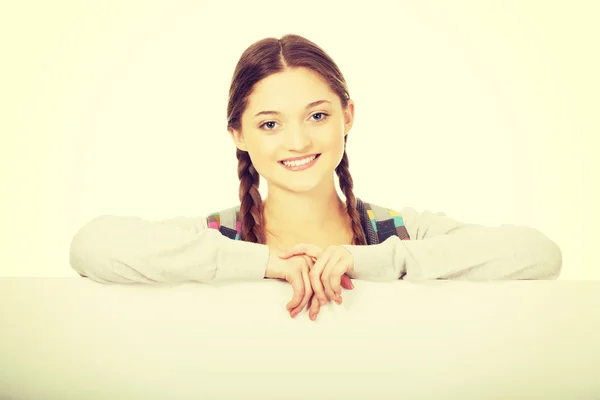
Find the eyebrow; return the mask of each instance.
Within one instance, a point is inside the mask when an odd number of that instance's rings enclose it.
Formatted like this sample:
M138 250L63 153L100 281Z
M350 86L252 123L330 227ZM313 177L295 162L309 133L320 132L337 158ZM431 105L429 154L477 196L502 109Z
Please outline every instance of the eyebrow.
M320 104L325 103L330 103L331 105L331 102L326 100L317 100L306 105L305 109L309 109ZM262 115L280 115L281 113L277 111L261 111L254 116L256 117Z

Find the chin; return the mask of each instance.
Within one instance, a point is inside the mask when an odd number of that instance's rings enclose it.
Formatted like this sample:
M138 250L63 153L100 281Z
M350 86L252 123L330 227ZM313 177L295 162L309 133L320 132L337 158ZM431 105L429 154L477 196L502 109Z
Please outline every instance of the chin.
M281 188L287 191L296 193L301 194L301 193L305 194L308 193L322 190L323 186L327 184L327 180L325 176L321 175L317 176L313 175L314 176L299 177L295 180L293 175L292 177L287 179L279 177L276 184ZM333 174L331 174L331 180L332 184L334 183Z
M312 192L318 189L320 185L317 184L319 183L297 183L295 184L291 184L293 185L287 184L285 187L290 191L296 193L307 193Z

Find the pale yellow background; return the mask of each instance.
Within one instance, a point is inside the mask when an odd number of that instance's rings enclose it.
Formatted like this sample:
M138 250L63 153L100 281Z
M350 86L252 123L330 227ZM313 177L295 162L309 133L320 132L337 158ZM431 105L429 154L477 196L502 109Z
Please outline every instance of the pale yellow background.
M0 129L2 133L2 244L0 276L76 276L67 263L70 238L88 220L100 214L134 215L150 219L203 215L238 203L235 150L225 130L227 91L236 61L247 46L260 38L298 32L323 47L340 66L348 82L358 115L347 146L358 197L396 210L404 206L441 211L457 219L492 225L510 223L534 226L556 241L563 250L563 279L599 279L597 249L599 214L597 143L600 82L598 3L593 1L460 1L368 2L368 7L341 2L226 2L176 1L39 2L3 2L0 8Z

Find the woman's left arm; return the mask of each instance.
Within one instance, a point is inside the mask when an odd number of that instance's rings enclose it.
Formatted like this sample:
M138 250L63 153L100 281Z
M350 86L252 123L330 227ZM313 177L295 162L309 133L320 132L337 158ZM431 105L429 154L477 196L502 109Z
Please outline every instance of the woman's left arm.
M556 279L560 274L562 263L562 253L556 243L534 228L506 224L495 227L491 227L460 222L450 218L444 214L427 211L420 213L413 208L407 207L400 212L411 240L401 240L395 235L377 245L365 246L343 245L354 257L354 268L347 274L352 278L381 281L387 281L399 279L410 280L450 279L455 280L505 280L528 279Z

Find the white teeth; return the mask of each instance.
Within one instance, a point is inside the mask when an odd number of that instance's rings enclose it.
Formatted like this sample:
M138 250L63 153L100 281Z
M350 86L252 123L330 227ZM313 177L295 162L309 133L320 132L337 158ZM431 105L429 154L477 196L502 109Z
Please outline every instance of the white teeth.
M310 162L316 158L316 156L312 156L310 157L305 159L292 161L283 161L283 164L289 167L301 166Z

